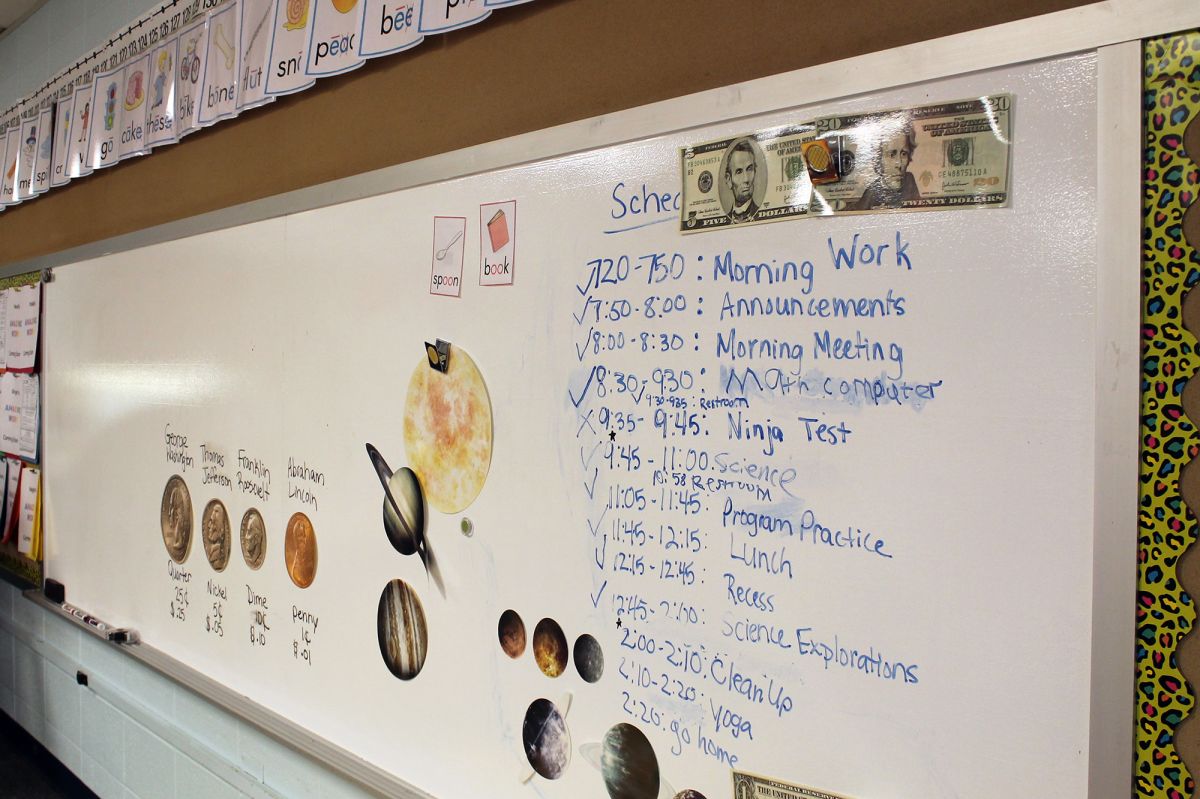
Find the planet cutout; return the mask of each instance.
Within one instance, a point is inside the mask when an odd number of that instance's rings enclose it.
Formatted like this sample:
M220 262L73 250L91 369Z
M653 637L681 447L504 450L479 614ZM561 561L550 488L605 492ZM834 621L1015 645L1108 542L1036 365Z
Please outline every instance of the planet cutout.
M332 4L339 13L346 14L353 10L359 0L332 0Z
M627 723L619 723L608 730L602 742L601 773L610 799L656 799L659 789L659 767L653 748L646 736L636 727Z
M674 796L674 799L707 799L704 795L693 789L685 789Z
M568 647L565 635L557 622L549 618L543 618L535 628L533 639L533 654L538 667L546 676L555 678L561 675L566 669L568 657Z
M419 478L427 500L432 507L445 513L459 513L471 504L481 491L490 467L493 439L493 423L492 410L486 386L477 366L464 349L453 347L445 374L429 367L427 358L422 357L410 379L404 410L404 439L409 465Z
M547 699L541 698L530 704L522 726L522 739L527 759L536 772L547 779L553 780L561 777L569 762L571 745L570 735L563 716L555 705Z
M522 619L514 610L508 609L501 615L498 625L498 635L501 646L507 656L513 659L517 659L524 653L526 645L526 630Z
M426 519L424 498L420 483L413 471L405 467L393 472L376 448L368 443L366 449L384 489L383 516L384 529L393 547L403 555L419 554L425 561L426 551L424 532Z
M599 643L592 635L584 633L576 640L573 650L573 657L576 668L580 676L588 683L595 683L600 679L603 673L604 661L603 653Z
M427 653L427 630L425 614L418 596L407 583L399 579L393 579L385 587L380 597L378 608L377 630L381 654L389 670L399 679L410 680L417 676L423 668Z

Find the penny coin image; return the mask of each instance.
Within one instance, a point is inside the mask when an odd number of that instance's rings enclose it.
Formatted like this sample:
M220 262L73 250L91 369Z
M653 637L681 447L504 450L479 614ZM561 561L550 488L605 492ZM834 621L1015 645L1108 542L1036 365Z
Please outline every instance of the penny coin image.
M417 676L423 667L428 647L428 636L426 620L422 605L415 591L403 580L393 579L385 587L380 597L377 616L377 632L381 654L389 670L399 679L410 680Z
M163 540L169 555L175 563L183 563L186 559L190 549L193 521L190 495L184 480L178 475L173 475L167 482L161 502L160 519Z
M568 655L568 646L566 638L559 624L551 618L544 618L536 625L533 638L533 653L538 667L546 676L555 678L561 675L567 667Z
M285 564L289 575L295 585L302 589L310 586L314 580L317 566L317 544L312 523L303 512L295 512L287 523L284 546L284 554Z
M242 554L248 567L254 570L258 570L264 562L266 549L266 537L265 524L259 511L251 507L243 516L241 523L240 538Z
M220 572L225 569L228 563L231 547L231 535L229 518L225 507L219 499L213 499L206 505L202 519L202 536L205 553L209 562L216 571Z
M506 655L513 659L519 658L526 649L526 630L522 619L515 610L509 609L501 615L498 625L498 635L501 646Z
M539 775L551 780L560 778L569 763L571 740L563 715L550 700L542 698L536 700L529 706L522 727L522 736L525 753L530 764Z

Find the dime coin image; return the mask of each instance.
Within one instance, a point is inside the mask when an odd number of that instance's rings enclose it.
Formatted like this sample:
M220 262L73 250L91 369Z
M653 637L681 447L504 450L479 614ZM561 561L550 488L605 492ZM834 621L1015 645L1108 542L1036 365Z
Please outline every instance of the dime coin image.
M161 502L160 521L163 540L169 555L175 563L183 563L188 555L191 542L193 521L190 494L184 481L179 475L173 475L167 482Z
M393 579L385 587L380 597L377 616L377 632L381 654L385 663L394 676L403 680L410 680L417 676L423 667L426 658L428 642L426 620L422 605L417 595L407 583L399 579Z
M241 550L247 566L253 570L258 570L264 562L266 550L266 537L265 524L260 512L255 508L250 508L243 516L241 523L240 536Z
M284 548L285 564L289 575L295 585L302 589L310 586L314 580L317 566L317 544L312 523L303 512L295 512L289 520L286 529Z
M551 780L561 777L567 766L570 758L571 739L564 718L556 706L549 700L540 697L530 705L525 716L522 728L522 737L525 753L530 764L539 775Z
M610 799L652 799L658 795L660 775L656 756L648 739L637 727L627 723L619 723L608 730L602 743L601 772Z
M549 618L545 618L540 621L535 628L533 639L533 653L539 669L548 677L558 677L566 670L568 656L568 647L566 639L561 627L557 622Z
M526 644L526 630L522 619L516 611L509 609L501 615L498 625L498 635L501 646L506 655L513 659L519 658L525 650Z
M409 465L418 478L428 504L445 513L459 513L471 504L481 491L490 468L493 440L493 418L489 395L481 373L467 352L456 346L450 352L448 370L444 373L431 368L427 358L422 357L411 376L404 407L404 442Z
M591 635L585 633L576 640L573 650L573 658L579 675L588 683L596 683L603 674L604 662L603 652L597 640Z
M202 519L202 533L204 549L208 560L214 569L219 572L223 571L228 563L231 547L231 535L229 518L225 507L219 499L213 499L206 505Z

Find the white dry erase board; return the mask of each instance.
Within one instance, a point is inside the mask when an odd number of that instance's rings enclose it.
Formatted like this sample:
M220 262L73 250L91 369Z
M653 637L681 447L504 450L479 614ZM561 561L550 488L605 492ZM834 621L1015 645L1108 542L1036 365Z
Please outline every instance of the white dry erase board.
M1097 54L1091 52L697 127L574 153L155 244L62 267L45 290L47 575L66 584L69 600L365 761L434 796L569 797L618 796L731 795L731 767L850 796L1087 796L1095 714L1128 698L1093 696L1093 560L1098 557L1096 481L1104 435L1096 384L1108 316L1100 297ZM1015 96L1011 208L812 219L683 237L676 233L679 146L830 114L892 108L1001 93ZM410 465L425 486L425 551L414 554L403 524L416 516L400 475L388 481L400 510L385 532L383 483L369 443L395 473ZM891 297L888 313L865 317L746 314L754 306ZM812 342L823 334L883 344L884 358L820 358ZM255 507L267 535L262 566L252 570L238 543L242 519ZM732 339L801 342L804 361L721 348ZM220 499L232 538L226 555L206 507ZM450 342L448 374L430 369L425 343ZM480 260L498 244L512 273L487 271ZM897 395L865 400L862 388L881 378ZM191 506L170 495L173 474L186 484ZM203 538L211 525L221 570L212 566ZM395 640L381 647L380 619L397 623ZM855 250L856 266L836 268L834 253ZM186 515L192 528L190 547L175 532ZM582 657L592 635L603 659Z

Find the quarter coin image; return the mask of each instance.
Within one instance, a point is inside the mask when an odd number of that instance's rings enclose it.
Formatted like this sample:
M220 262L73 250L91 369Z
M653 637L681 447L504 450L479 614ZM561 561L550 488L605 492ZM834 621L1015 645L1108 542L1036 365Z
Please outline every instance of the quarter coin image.
M557 622L549 618L543 618L535 628L533 639L533 653L539 669L548 677L558 677L566 670L568 656L568 646L564 633Z
M302 589L310 586L314 580L317 566L317 544L312 523L304 513L296 512L290 517L286 529L284 547L285 564L289 575L295 585Z
M404 442L409 465L418 477L427 502L434 508L445 513L459 513L472 503L481 491L490 468L493 439L493 418L489 395L479 369L465 350L455 346L450 353L448 370L444 373L429 367L427 358L422 357L410 379L404 410Z
M578 673L587 683L596 683L603 674L604 662L603 652L597 640L591 634L583 634L576 640L573 650L573 657Z
M423 667L427 652L427 627L423 608L417 595L407 583L399 579L393 579L385 586L378 604L377 630L381 656L389 669L398 679L409 680L417 676Z
M602 743L601 772L610 799L655 799L659 789L659 767L652 746L644 734L636 727L627 723L619 723L608 730Z
M163 494L160 511L160 523L164 544L170 557L177 563L183 563L187 558L191 544L193 520L190 495L184 480L178 475L173 475L167 482Z
M208 560L214 569L219 572L223 571L228 564L231 547L231 534L229 518L225 507L219 499L213 499L206 505L202 520L202 533L205 552Z
M498 625L498 637L503 650L511 659L517 659L524 653L526 645L526 633L523 621L517 612L509 608L501 615Z
M264 561L266 549L266 534L264 521L259 511L255 508L250 508L242 517L240 532L240 540L242 553L248 567L254 570L258 570Z
M522 738L527 759L536 772L547 779L553 780L561 777L569 761L571 744L570 735L563 716L551 701L540 697L530 705L525 716L522 729Z

